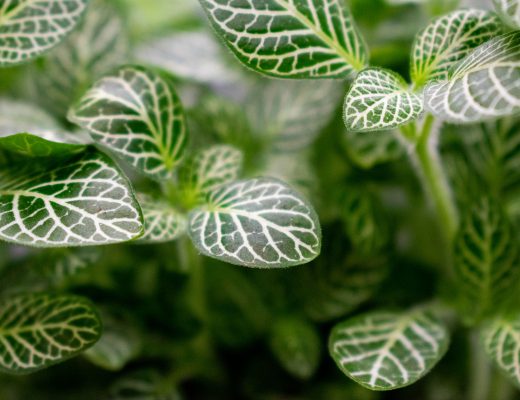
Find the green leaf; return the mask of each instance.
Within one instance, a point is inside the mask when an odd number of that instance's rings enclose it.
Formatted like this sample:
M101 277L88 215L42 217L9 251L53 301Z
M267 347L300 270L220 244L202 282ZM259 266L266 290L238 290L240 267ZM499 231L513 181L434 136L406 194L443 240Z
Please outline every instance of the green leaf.
M362 71L355 79L345 99L344 108L344 122L348 130L362 132L385 130L404 125L417 119L423 111L422 99L416 94L409 90L407 83L398 75L391 71L378 68L370 68Z
M99 338L101 334L101 321L91 302L83 298L70 295L56 295L41 293L15 296L1 301L0 312L0 370L10 373L23 374L35 371L63 361L72 357L92 346Z
M172 380L164 378L160 374L153 370L138 370L137 372L133 372L119 379L111 386L109 400L182 400L177 390L173 385Z
M0 149L26 157L66 157L85 150L85 145L53 141L42 138L41 137L26 133L19 133L14 135L4 136L5 137L0 136ZM59 140L61 139L68 140L68 136L57 134L50 134L50 136Z
M138 200L142 210L144 219L144 234L137 241L137 243L157 243L173 241L177 239L185 233L187 225L186 218L166 201L143 194L138 194Z
M310 146L324 127L329 123L338 107L340 99L344 92L343 83L335 80L319 81L282 81L270 80L259 85L258 89L252 91L250 97L246 103L246 109L253 131L258 135L265 138L271 142L274 151L283 152L297 151Z
M69 114L69 119L89 131L93 139L106 147L138 170L155 179L171 179L173 172L183 156L187 140L186 125L183 108L169 78L144 68L135 66L125 66L99 80L82 98Z
M424 95L426 109L436 116L450 122L463 123L477 122L515 114L520 112L520 32L512 32L495 38L478 47L457 65L450 74L449 81L431 84L426 87Z
M308 379L314 374L318 366L320 359L321 348L320 337L315 327L307 321L294 317L287 317L275 321L271 331L269 343L272 351L275 356L281 364L288 372L297 377L303 379Z
M100 260L103 253L100 248L89 247L87 248L69 248L57 249L53 251L48 250L43 253L40 261L44 266L44 271L47 277L51 280L54 285L61 285L93 265Z
M413 82L419 87L430 81L444 81L448 79L450 69L469 54L474 48L498 35L503 31L499 20L493 13L474 9L467 10L458 10L434 20L423 30L417 36L414 43L412 53L411 73Z
M454 242L454 264L457 281L457 287L461 291L464 313L468 320L478 319L497 311L502 304L516 288L520 269L520 261L516 235L513 228L495 200L484 199L469 208L461 224L461 228Z
M497 12L504 22L511 28L515 30L520 29L520 4L519 0L493 0L494 5Z
M0 172L0 238L14 243L43 247L55 247L106 244L130 240L139 236L142 232L142 216L129 182L109 157L93 149L89 149L84 153L70 160L65 164L42 159L42 165L13 164L6 167Z
M404 146L399 142L398 132L394 131L384 131L368 133L364 132L352 132L347 132L343 137L345 142L345 146L347 154L350 160L359 167L366 169L371 169L377 165L393 161L399 159L404 153Z
M198 153L187 163L182 168L179 173L179 178L181 195L187 204L197 204L213 191L223 184L227 184L237 180L241 172L243 163L243 156L240 150L228 145L216 145Z
M517 312L517 314L506 317L499 318L488 324L482 332L482 339L486 353L492 359L499 369L503 371L517 387L520 387L520 316Z
M27 0L3 0L0 6L0 67L14 65L30 61L57 45L77 24L85 10L88 0L70 0L65 3L54 0L43 0L38 2Z
M358 316L337 325L333 328L330 338L329 349L332 357L342 372L366 388L373 390L391 390L410 385L426 375L443 356L448 347L449 337L447 330L440 322L426 312L417 311L405 313L381 312L373 312Z
M320 253L321 241L321 230L318 218L312 206L297 192L278 180L265 178L258 178L236 182L222 187L207 196L207 205L190 212L189 234L198 250L203 254L232 264L262 268L279 268L303 264L312 260Z
M296 2L285 0L266 0L259 3L246 0L200 0L213 26L239 60L252 69L267 75L285 78L344 78L363 68L367 61L365 45L354 25L351 15L344 2L340 0L312 0L304 2Z

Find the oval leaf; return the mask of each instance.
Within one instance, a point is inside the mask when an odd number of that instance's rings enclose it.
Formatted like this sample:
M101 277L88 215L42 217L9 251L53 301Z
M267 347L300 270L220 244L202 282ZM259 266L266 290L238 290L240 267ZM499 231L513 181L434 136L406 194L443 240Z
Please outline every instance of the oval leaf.
M133 66L125 66L98 81L82 98L69 114L69 119L89 131L94 140L105 146L138 170L155 179L167 179L172 177L174 168L178 165L184 153L187 139L185 118L183 108L169 78L165 77L144 68Z
M42 0L37 2L28 0L3 0L0 6L0 66L6 66L18 64L29 61L54 47L76 26L86 8L88 0L70 0L66 1Z
M141 212L133 194L131 186L122 173L109 157L93 149L89 149L84 153L70 160L65 164L42 160L42 165L9 165L0 172L0 238L14 243L43 247L55 247L106 244L130 240L140 235L143 229Z
M0 149L26 157L66 157L85 150L85 146L80 144L76 144L58 141L52 141L27 133L20 133L3 137L0 136ZM46 136L54 136L58 139L68 140L68 136L57 134Z
M0 370L10 373L21 374L32 372L63 361L74 356L92 346L99 338L101 334L101 321L91 302L81 297L67 295L35 294L15 296L1 302L0 307Z
M259 178L241 181L225 186L211 193L207 198L207 205L190 213L189 232L194 244L202 254L238 265L262 268L287 267L307 263L319 255L321 243L321 230L317 215L311 205L298 193L283 183L274 179Z
M504 22L510 27L515 30L520 30L520 0L493 0L497 12Z
M349 11L342 0L311 0L304 2L296 2L292 0L267 0L260 2L245 0L200 0L214 28L241 62L253 69L267 75L284 78L343 78L364 67L367 61L367 56L364 43L356 29Z
M332 357L340 369L349 377L368 389L375 390L392 390L412 384L428 373L443 356L448 347L449 337L446 328L435 319L427 313L421 311L408 313L373 312L353 318L335 326L330 336L329 349Z
M426 107L432 114L447 121L461 123L468 123L494 119L520 112L520 32L513 32L498 37L482 45L476 49L467 57L459 63L450 75L448 82L434 83L427 86L424 93Z
M435 20L416 36L412 52L411 74L416 86L423 86L427 81L442 80L447 80L449 70L465 57L476 47L500 34L502 29L499 19L492 13L474 9L456 11Z
M354 81L345 99L344 110L344 122L348 130L359 132L385 130L406 124L418 118L423 110L422 99L408 89L407 83L398 75L392 71L376 68L369 68L361 72Z

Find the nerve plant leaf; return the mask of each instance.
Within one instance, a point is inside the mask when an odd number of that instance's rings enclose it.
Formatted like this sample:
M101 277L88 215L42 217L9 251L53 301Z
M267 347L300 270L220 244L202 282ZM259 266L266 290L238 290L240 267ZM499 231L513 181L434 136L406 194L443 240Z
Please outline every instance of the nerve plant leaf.
M502 117L520 112L520 33L518 31L499 36L478 47L457 65L451 73L447 82L433 83L427 86L424 95L426 108L434 115L447 121L461 123L477 122Z
M344 110L344 121L348 130L362 132L385 130L406 124L418 118L424 109L421 97L411 91L405 81L398 75L392 71L376 68L370 68L362 71L355 79L345 99Z
M99 338L101 334L101 321L93 305L86 299L70 295L57 295L42 293L34 294L13 296L0 302L0 370L10 373L21 374L32 372L63 361L74 356L92 346Z
M0 5L0 66L14 65L29 61L56 46L77 24L86 8L88 0L70 0L66 1L46 0L39 1L19 0L4 0Z
M390 131L381 131L369 133L363 132L346 132L343 136L345 143L345 149L350 160L358 166L364 169L369 169L379 164L393 161L399 159L404 153L405 148L399 140L398 132L392 130Z
M0 172L0 238L8 241L33 246L50 247L92 245L114 243L130 240L139 236L143 232L141 212L135 199L130 184L112 160L105 155L93 149L89 149L84 153L70 160L65 164L42 160L41 169L35 169L35 165L9 165Z
M520 29L520 0L493 0L494 5L497 12L504 22L511 28L516 30Z
M474 48L500 34L502 29L499 19L492 13L474 9L456 11L435 20L417 35L413 47L412 54L411 73L413 82L418 86L423 86L427 81L448 80L450 69L469 54Z
M186 217L183 215L165 200L157 199L145 194L138 194L138 200L143 213L144 223L144 234L138 239L137 243L155 243L166 242L175 240L185 233L187 224Z
M508 377L513 381L516 386L520 386L520 314L513 315L499 318L490 323L482 332L482 338L485 350L489 357L493 360L500 370L506 373Z
M187 140L186 126L183 108L169 78L144 68L135 66L125 66L98 81L82 98L69 114L70 120L87 129L95 140L109 149L143 173L155 179L167 179L172 177L173 171L183 156Z
M62 157L69 156L72 154L81 152L85 150L85 145L64 142L47 140L41 137L26 133L17 133L19 134L10 135L2 137L0 134L0 149L12 153L26 157ZM67 140L68 136L57 134L45 135L54 138Z
M208 195L206 205L190 212L189 232L194 244L202 254L238 265L262 268L274 268L287 267L307 263L319 255L321 244L321 230L318 218L312 206L298 193L277 179L259 178L236 182L222 187Z
M214 28L241 62L253 69L267 75L284 78L344 78L363 68L368 60L364 42L354 25L351 15L344 2L337 0L311 0L304 2L289 0L267 0L259 2L248 0L200 0Z
M464 314L471 321L488 315L498 309L516 287L520 271L518 247L514 231L507 218L499 207L496 201L485 199L471 207L462 223L454 244L454 264L458 286L461 290Z
M350 319L335 326L330 336L329 349L332 357L342 372L366 388L374 390L392 390L412 384L428 373L443 356L448 347L449 337L447 330L443 325L427 312L420 311L402 313L384 312L372 312Z

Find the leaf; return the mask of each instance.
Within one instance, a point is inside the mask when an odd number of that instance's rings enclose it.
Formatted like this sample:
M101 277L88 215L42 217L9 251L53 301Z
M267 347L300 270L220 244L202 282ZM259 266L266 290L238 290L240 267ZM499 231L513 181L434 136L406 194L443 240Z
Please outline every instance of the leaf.
M482 339L486 353L492 359L499 369L503 371L516 386L520 386L520 316L517 314L510 316L499 318L488 324L482 332Z
M343 83L334 80L320 81L282 81L271 80L260 85L256 90L252 90L250 97L246 103L246 111L253 130L257 135L272 142L273 150L280 152L292 152L309 147L321 131L331 120L338 107L339 100L343 94Z
M99 338L101 334L101 321L91 302L83 298L70 295L57 295L42 293L14 296L3 300L0 309L0 371L16 374L24 374L42 369L70 358L92 346Z
M343 136L345 143L346 152L350 160L359 167L366 169L371 169L377 165L397 160L404 154L404 146L401 145L396 131L382 131L373 133L359 132L347 132Z
M58 2L54 0L42 0L37 2L26 0L3 0L0 6L0 66L10 66L30 61L57 45L77 24L85 10L88 0L69 0L65 2Z
M167 202L161 199L157 199L145 194L138 194L138 200L143 213L144 223L145 228L143 236L138 239L137 243L157 243L173 241L177 239L185 233L187 224L186 218L178 211Z
M64 142L47 140L38 136L26 133L19 133L14 135L4 136L5 137L0 136L0 149L26 157L65 157L84 151L85 147L84 145ZM69 140L68 136L61 137L58 133L54 135L49 135L60 139Z
M318 218L312 206L298 193L283 183L274 179L259 178L240 181L221 187L207 196L207 205L190 212L189 233L195 246L204 255L238 265L262 268L278 268L304 264L315 258L320 253L321 239L321 230Z
M424 95L426 109L436 116L450 122L463 123L477 122L502 117L520 112L520 32L512 32L495 38L478 47L457 65L451 73L448 82L432 83L426 87Z
M98 81L82 98L69 114L69 119L89 131L94 140L105 146L138 170L155 179L168 179L172 177L173 171L182 158L187 142L186 124L182 106L169 78L165 77L150 70L135 66L125 66Z
M241 172L243 163L243 156L240 150L228 145L216 145L198 153L186 164L180 169L179 178L181 195L187 204L197 204L209 194L220 186L237 180Z
M502 304L515 289L520 272L519 255L516 237L513 228L495 200L483 199L468 209L454 243L454 265L457 281L457 287L461 292L465 315L467 319L472 320L481 318L497 311Z
M408 89L406 82L398 75L392 71L376 68L370 68L362 71L355 79L345 99L344 108L344 122L348 130L362 132L385 130L404 125L417 119L423 111L422 99Z
M351 15L345 4L339 0L312 0L304 2L296 2L292 0L267 0L260 2L254 2L247 0L200 0L202 6L206 12L211 23L217 32L240 61L250 68L267 75L284 78L344 78L363 68L367 61L367 56L364 42L354 25Z
M321 348L320 337L315 327L307 321L294 317L286 317L275 321L270 336L269 344L272 352L284 368L290 373L300 379L308 379L314 374L318 366L320 359Z
M62 130L59 124L53 117L43 110L32 104L9 98L0 98L0 137L18 133L30 132L37 135L45 138L47 134ZM51 136L46 138L52 140Z
M511 28L515 30L520 30L520 2L517 0L493 0L494 5L497 12L503 21Z
M43 247L51 247L93 245L115 243L134 239L142 233L142 216L131 187L127 180L110 158L94 149L90 149L66 163L43 161L43 165L9 165L0 172L0 238L14 243Z
M341 371L361 385L372 390L391 390L410 385L426 375L443 356L448 347L449 337L447 329L428 313L421 311L404 313L382 312L373 312L352 318L335 326L332 331L329 343L329 349L332 357Z
M160 374L153 370L139 370L121 377L111 386L109 400L180 400L182 399L177 390L173 385L172 380L164 378Z
M102 253L99 248L87 247L89 248L78 248L72 249L68 248L62 249L58 249L53 252L49 250L43 252L40 262L45 265L44 270L48 278L50 278L54 285L61 285L67 282L72 278L91 267L101 259Z
M434 20L416 36L412 51L411 74L413 82L419 87L430 81L448 81L450 69L467 56L474 48L498 35L503 31L499 20L493 13L475 9L458 10Z

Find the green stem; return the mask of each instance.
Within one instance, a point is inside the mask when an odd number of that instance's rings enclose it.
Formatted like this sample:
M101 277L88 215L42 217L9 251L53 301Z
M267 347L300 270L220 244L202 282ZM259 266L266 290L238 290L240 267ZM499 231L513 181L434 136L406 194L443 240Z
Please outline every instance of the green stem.
M491 366L483 349L479 339L479 334L477 330L473 330L469 335L470 347L470 380L468 388L469 390L467 398L474 400L486 400L490 398L491 380Z

